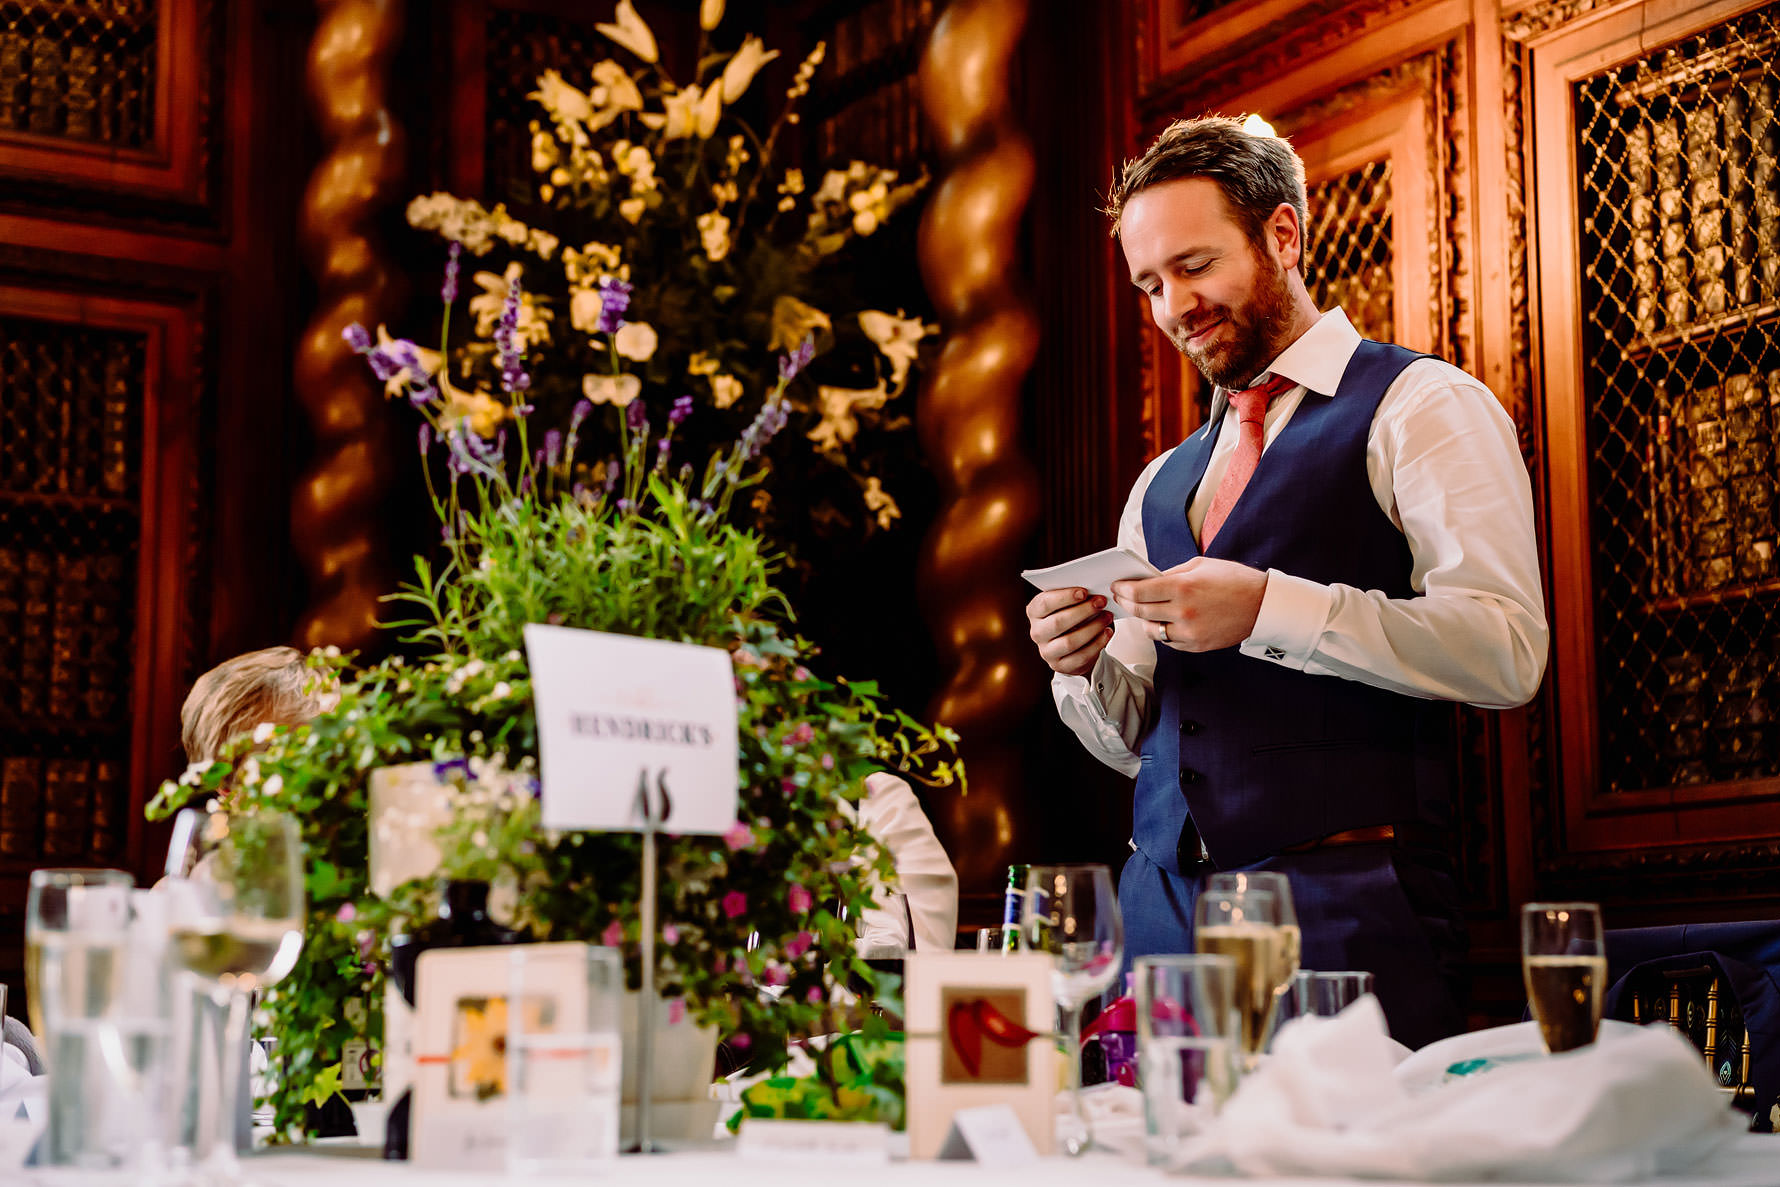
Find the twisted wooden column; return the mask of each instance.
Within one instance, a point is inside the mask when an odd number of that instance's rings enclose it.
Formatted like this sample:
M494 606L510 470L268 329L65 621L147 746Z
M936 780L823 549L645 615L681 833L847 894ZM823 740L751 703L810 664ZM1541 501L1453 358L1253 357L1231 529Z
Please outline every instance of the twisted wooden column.
M402 0L318 0L319 21L308 55L307 90L323 145L323 157L308 180L299 232L318 290L317 309L297 346L295 391L313 430L315 461L293 494L293 541L309 582L310 602L296 633L298 644L364 648L372 642L379 597L394 587L381 521L391 459L383 394L365 366L344 342L341 332L354 321L372 328L390 319L401 304L400 280L371 233L375 217L400 195L405 139L388 106L389 68L401 35Z
M1038 322L1018 267L1021 221L1034 179L1034 156L1011 103L1012 68L1029 7L1026 0L954 0L935 25L920 67L921 102L944 159L944 176L931 198L919 232L922 275L946 329L946 344L919 397L917 420L924 450L940 479L943 505L923 548L920 592L946 680L929 709L931 716L959 730L971 793L934 804L965 890L981 892L999 884L999 870L1012 857L1031 859L1023 809L1020 728L1047 683L1029 641L1018 574L1023 546L1036 524L1039 502L1035 471L1019 449L1022 385L1038 346Z

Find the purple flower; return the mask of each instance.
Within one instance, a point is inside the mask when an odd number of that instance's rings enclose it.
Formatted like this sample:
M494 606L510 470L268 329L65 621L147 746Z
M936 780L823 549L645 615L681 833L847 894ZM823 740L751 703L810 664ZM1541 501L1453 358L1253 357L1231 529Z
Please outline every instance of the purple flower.
M747 896L742 892L732 890L724 896L721 902L721 908L727 918L734 919L746 912L748 903Z
M670 945L678 944L680 936L679 929L671 923L663 926L661 934L663 942Z
M437 394L436 390L428 383L420 383L410 387L408 398L411 405L416 408L425 407L433 401Z
M615 508L619 514L627 514L632 510L633 504L630 499L626 498L617 501Z
M776 962L770 962L763 971L762 980L766 985L773 987L781 987L789 983L790 973L786 968Z
M802 914L809 911L813 903L813 897L809 891L800 884L792 884L787 893L787 905L794 914Z
M614 333L625 324L623 315L628 309L633 286L626 282L615 278L607 277L599 280L598 289L602 304L597 326L599 332Z
M378 380L386 382L395 377L403 368L401 363L392 355L380 349L371 349L365 352L370 367Z
M624 933L622 925L615 919L602 933L601 938L602 944L608 947L618 947L622 942Z
M604 494L609 497L614 492L619 479L619 466L616 458L611 458L606 462L604 485Z
M780 358L780 377L782 381L788 382L809 365L813 358L814 352L813 338L807 336L795 350Z
M814 730L808 721L798 723L784 738L785 744L792 746L799 746L807 744L814 739Z
M451 305L458 295L458 285L462 245L454 241L449 246L447 263L441 293L444 304Z
M692 413L694 403L692 395L682 395L674 400L669 414L668 423L670 427L677 426L685 421Z
M626 423L630 430L634 432L646 429L648 423L647 416L647 410L640 399L633 399L626 409Z
M494 332L494 340L499 356L503 390L510 394L528 389L531 382L523 367L523 351L517 335L522 289L519 277L515 275L511 280L501 315Z
M356 322L347 326L343 331L342 336L346 343L356 352L362 353L371 349L372 339L366 328L361 324Z
M823 999L823 992L820 986L813 986L807 991L806 1000L809 1004L815 1005L821 1003Z
M731 1046L738 1050L746 1050L751 1047L751 1037L744 1033L735 1035L728 1040Z
M430 424L424 422L419 426L418 435L419 452L423 457L428 454L432 440L432 433Z
M353 922L357 914L355 904L348 902L341 905L335 914L338 922L345 924Z
M813 942L813 936L809 931L803 930L785 944L785 955L789 959L795 960L808 951Z
M551 467L555 466L561 458L562 435L560 430L552 429L547 432L545 437L544 456L545 464Z

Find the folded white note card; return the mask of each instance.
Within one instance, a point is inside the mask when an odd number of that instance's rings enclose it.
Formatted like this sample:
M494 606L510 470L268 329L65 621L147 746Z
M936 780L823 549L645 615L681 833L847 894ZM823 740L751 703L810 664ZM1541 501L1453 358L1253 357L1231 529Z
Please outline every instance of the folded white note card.
M1022 571L1022 577L1042 591L1079 587L1107 599L1107 610L1116 618L1127 617L1112 600L1110 586L1114 581L1159 576L1159 571L1145 559L1126 549L1112 548L1047 568Z

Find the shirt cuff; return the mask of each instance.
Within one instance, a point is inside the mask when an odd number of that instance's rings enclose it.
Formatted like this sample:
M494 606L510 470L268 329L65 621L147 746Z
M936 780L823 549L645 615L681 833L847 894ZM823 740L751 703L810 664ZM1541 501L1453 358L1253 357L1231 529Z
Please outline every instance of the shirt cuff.
M1304 669L1315 653L1333 608L1334 592L1331 587L1269 569L1266 588L1253 631L1240 645L1241 654L1298 670Z
M1093 714L1103 720L1107 717L1103 692L1102 664L1105 660L1104 652L1097 659L1092 681L1087 677L1054 673L1052 679L1053 697L1060 707L1065 699L1077 701L1089 708Z

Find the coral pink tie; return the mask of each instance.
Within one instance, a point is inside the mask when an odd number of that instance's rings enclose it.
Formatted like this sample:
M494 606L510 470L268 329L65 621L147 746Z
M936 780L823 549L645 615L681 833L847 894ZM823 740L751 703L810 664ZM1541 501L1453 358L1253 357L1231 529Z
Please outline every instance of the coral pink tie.
M1263 450L1265 431L1265 414L1271 400L1296 386L1295 381L1276 374L1261 385L1229 393L1229 399L1237 411L1239 424L1237 444L1201 528L1201 552L1209 547L1253 475Z

